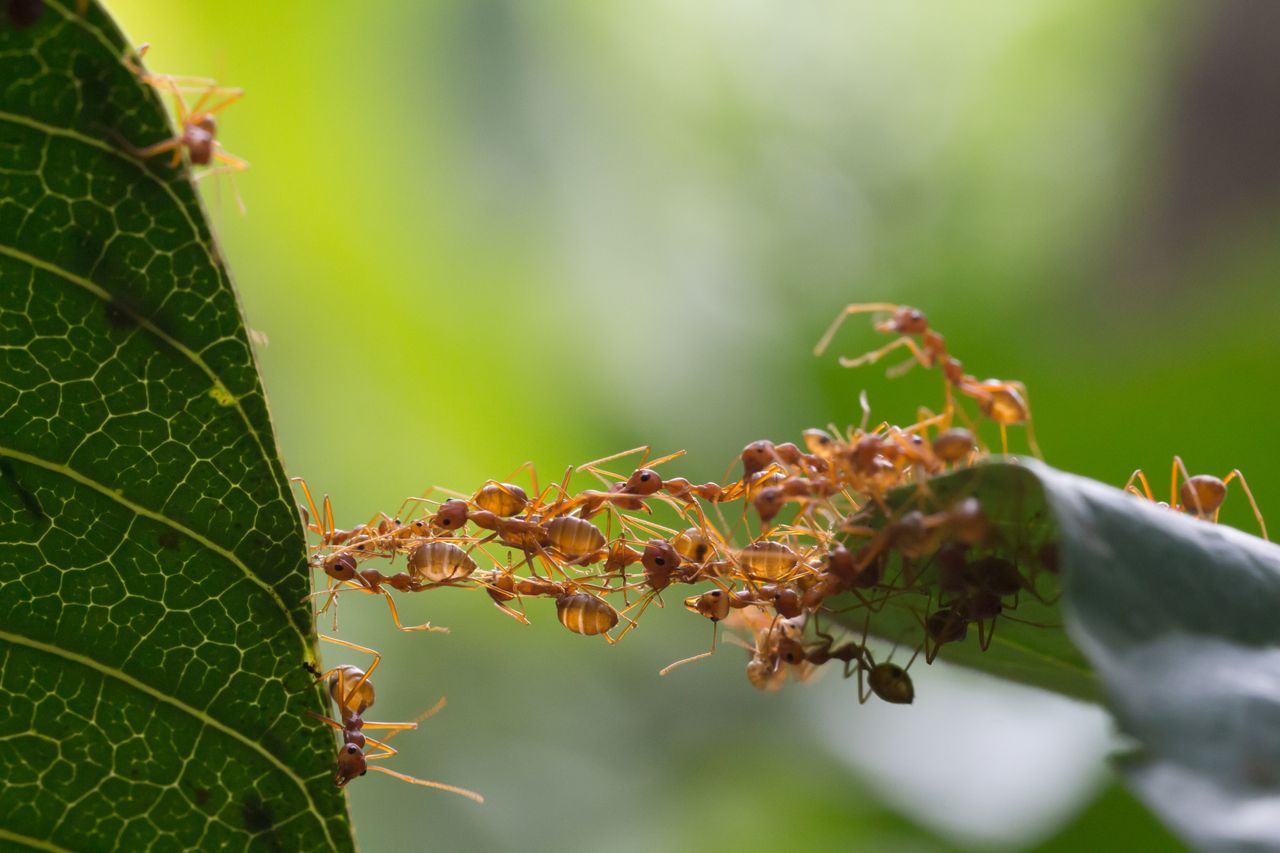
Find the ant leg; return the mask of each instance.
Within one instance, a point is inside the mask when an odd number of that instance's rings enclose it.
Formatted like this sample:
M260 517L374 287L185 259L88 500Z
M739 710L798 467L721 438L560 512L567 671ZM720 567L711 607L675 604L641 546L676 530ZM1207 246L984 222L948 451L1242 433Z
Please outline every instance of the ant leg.
M523 472L528 470L529 472L535 495L538 492L535 463L531 460L520 465L509 474L504 482L513 482Z
M1033 627L1050 629L1061 628L1064 626L1060 623L1040 623L1018 617L1011 616L1006 613L1001 613L1000 616L1006 619Z
M1025 384L1018 381L1013 381L1006 383L1020 394L1025 407L1026 414L1025 425L1026 425L1028 446L1034 456L1039 459L1044 459L1035 436L1031 406Z
M896 312L900 306L886 303L867 303L865 304L849 304L840 312L814 348L814 356L821 356L825 351L839 329L848 317L854 314L882 311L887 312Z
M1184 482L1189 481L1191 478L1180 456L1174 455L1171 474L1170 506L1186 512L1187 508L1181 505L1179 500L1178 476L1180 472ZM1197 493L1193 488L1191 493L1194 504L1194 514L1198 517L1204 518L1204 512Z
M864 646L863 655L868 660L864 661L860 660L857 666L857 688L859 704L866 704L873 694L873 691L865 686L864 681L864 672L874 665L873 659ZM872 661L869 665L867 661Z
M1269 538L1263 517L1249 487L1243 475L1239 469L1233 469L1223 480L1224 486L1233 479L1238 479L1243 490L1252 508L1261 530L1262 538L1269 542ZM1215 522L1217 517L1215 512Z
M484 798L478 793L458 787L433 781L421 779L403 774L380 766L368 766L368 769L386 774L410 783L442 790L466 797L478 803L484 804ZM369 760L387 757L380 754L373 756L368 756ZM370 742L377 743L371 738L365 738Z
M407 632L412 631L423 631L445 633L449 633L449 627L438 627L432 626L429 622L421 625L406 627L402 625L399 619L397 609L393 598L389 592L383 589L378 590L386 599L395 625L398 630Z
M1140 497L1144 497L1155 504L1155 499L1148 480L1143 470L1139 467L1131 475L1123 487L1122 491L1130 493ZM1134 485L1135 480L1142 484L1143 491L1139 492Z
M644 467L643 461L648 455L650 451L650 447L646 446L640 446L628 450L622 451L588 462L582 464L576 467L575 471L579 473L585 470L596 474L596 470L601 464L632 455L638 452L643 452L642 464L636 467Z
M978 620L980 650L984 652L988 651L993 640L996 627L997 617L992 617L989 621L989 627L986 628L984 634L984 620Z
M376 650L343 640L325 635L320 635L320 640L372 655L374 660L361 677L341 699L339 705L350 710L355 710L349 703L350 698L356 695L380 663L382 657Z
M679 666L712 656L716 650L716 642L719 622L713 622L713 637L710 651L677 661L665 667L659 671L659 676L664 676Z
M367 760L387 758L396 755L398 751L386 744L386 740L403 731L415 730L418 724L414 722L371 722L367 721L362 724L362 730L372 729L389 731L390 733L380 740L366 736L367 743L384 751L374 755L366 755Z
M331 719L309 710L305 710L304 713L322 723L336 729L341 732L345 732L344 726Z
M241 89L233 89L211 86L191 110L192 115L208 116L225 109L241 99L245 92ZM225 99L201 110L205 101L216 93L228 95Z
M610 645L620 642L630 631L637 627L638 621L653 600L658 599L659 593L655 591L651 591L642 598L628 607L627 611L639 605L640 609L635 618L627 616L625 611L618 614L630 623L623 630L616 639L611 637L606 631L604 635Z
M174 138L141 148L136 147L122 138L118 138L118 141L130 155L143 160L148 159L158 154L172 151L176 153L180 160L181 138Z
M326 494L323 501L324 511L324 529L328 534L322 533L327 539L332 537L336 531L336 526L334 522L334 517L330 497Z
M315 519L315 523L306 525L306 529L323 536L323 531L320 526L322 520L305 479L300 477L291 478L291 482L296 483L300 486L304 494L307 504L310 509L311 517Z
M683 450L679 450L662 457L648 461L647 464L642 464L640 467L654 468L658 466L674 459L679 458L685 455L687 451Z
M841 366L847 368L855 368L863 365L875 363L885 355L900 347L906 346L911 352L914 360L927 367L928 365L927 357L911 337L903 335L890 343L878 349L854 358L842 356L838 360Z
M447 697L442 697L435 704L409 722L392 723L364 722L364 729L391 729L390 733L382 739L388 740L403 731L415 729L424 721L432 717L444 709L447 704ZM378 743L379 748L387 748L385 744Z

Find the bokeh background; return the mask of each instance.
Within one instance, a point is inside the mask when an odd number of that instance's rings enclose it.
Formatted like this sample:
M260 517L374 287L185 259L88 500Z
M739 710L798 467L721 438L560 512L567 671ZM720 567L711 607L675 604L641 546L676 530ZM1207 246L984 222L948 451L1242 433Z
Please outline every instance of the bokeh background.
M939 393L936 376L843 371L810 351L827 322L848 301L893 301L921 305L974 373L1025 380L1049 462L1119 485L1140 465L1165 489L1170 456L1181 453L1195 474L1243 468L1261 503L1280 522L1280 458L1274 444L1279 346L1280 70L1273 58L1280 6L1267 0L968 2L566 2L166 3L108 0L133 40L153 43L152 70L215 76L248 92L221 120L222 142L253 165L236 183L249 211L240 217L228 182L203 182L253 328L288 470L334 496L340 524L352 525L436 483L467 491L532 459L543 473L639 444L690 451L681 472L717 479L745 442L857 417L857 391L868 388L875 416L903 421ZM383 650L378 716L405 720L447 693L449 709L398 742L398 770L482 790L487 806L371 776L349 790L359 842L365 850L1072 849L1167 849L1177 845L1115 781L1106 757L1120 746L1104 711L940 666L916 672L915 706L858 705L852 684L836 678L766 696L749 688L736 650L659 679L661 665L706 648L706 624L675 607L649 611L641 629L616 649L563 631L546 601L528 629L498 614L483 595L449 591L403 600L404 618L452 626L451 635L396 635L379 602L348 599L339 635ZM861 320L837 341L841 352L861 352L878 341ZM1228 499L1225 519L1253 529L1240 495Z

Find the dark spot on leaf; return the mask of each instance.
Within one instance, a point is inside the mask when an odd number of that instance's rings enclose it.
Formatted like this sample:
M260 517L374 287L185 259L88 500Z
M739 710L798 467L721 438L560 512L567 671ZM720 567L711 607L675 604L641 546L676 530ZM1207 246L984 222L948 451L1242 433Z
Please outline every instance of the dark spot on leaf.
M171 530L167 530L158 537L158 544L163 548L170 550L178 548L182 538L175 532Z
M103 309L107 319L111 326L117 329L125 329L132 328L137 325L137 319L135 315L121 304L113 300L104 303Z
M197 805L202 806L206 804L209 801L211 794L208 788L197 788L194 793L194 798Z
M46 520L47 516L34 493L20 483L12 466L8 461L0 461L0 478L11 486L25 509L38 520Z
M44 11L44 5L43 0L10 0L7 4L8 19L15 29L27 29L38 22Z
M255 834L267 831L274 827L274 815L270 808L259 798L255 796L250 796L243 801L241 810L245 827Z

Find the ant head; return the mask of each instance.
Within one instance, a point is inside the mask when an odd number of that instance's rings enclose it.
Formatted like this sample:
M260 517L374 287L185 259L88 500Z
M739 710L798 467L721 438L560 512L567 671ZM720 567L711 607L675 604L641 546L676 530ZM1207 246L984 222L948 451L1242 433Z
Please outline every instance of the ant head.
M323 560L322 567L327 575L338 581L349 581L355 577L357 566L355 558L349 553L344 552L331 555Z
M806 429L803 434L804 441L807 449L812 454L825 459L830 457L835 442L831 435L820 429Z
M215 144L214 139L216 130L213 117L209 115L186 127L183 134L183 140L187 145L191 162L195 165L207 165L212 161Z
M335 775L335 784L339 787L343 787L352 780L367 773L367 762L362 750L353 743L346 743L339 751L337 762L337 771Z
M827 556L826 570L845 583L851 583L857 578L857 567L853 554L843 545L837 545Z
M681 557L674 547L667 541L655 538L647 542L641 557L641 561L647 573L668 574L678 568L681 562Z
M789 665L798 665L804 662L805 658L805 651L802 645L797 641L793 639L784 637L778 642L778 654L781 661Z
M884 443L879 436L872 434L862 436L849 451L850 461L857 467L866 468L870 467L881 453Z
M877 326L878 330L896 332L905 335L921 335L928 331L929 327L926 315L918 309L907 306L901 306L894 314L892 319Z
M763 470L774 459L775 451L773 443L767 440L757 440L746 445L741 455L744 468L744 478L749 477Z
M782 508L785 502L785 494L782 488L775 486L770 486L760 490L754 499L753 503L760 517L762 524L768 525Z
M802 607L799 593L793 588L785 586L778 586L773 593L773 602L776 612L784 619L788 619L798 617L804 612Z
M717 622L727 617L730 610L730 596L723 590L718 587L705 593L685 598L684 605L687 609L711 620Z
M653 494L662 488L663 481L660 475L651 469L642 468L636 470L629 478L624 485L623 491L634 494L645 496Z
M431 524L442 529L449 530L459 528L466 523L468 516L468 507L465 501L457 499L448 499L431 519Z

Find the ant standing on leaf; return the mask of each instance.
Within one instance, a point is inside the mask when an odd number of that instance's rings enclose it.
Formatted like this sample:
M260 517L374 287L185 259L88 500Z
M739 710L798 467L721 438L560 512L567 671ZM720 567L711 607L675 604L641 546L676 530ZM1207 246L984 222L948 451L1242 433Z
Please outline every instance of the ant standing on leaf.
M1260 528L1262 539L1270 541L1263 517L1242 472L1238 469L1234 469L1223 477L1204 475L1190 476L1180 456L1174 455L1172 464L1169 502L1160 504L1202 519L1212 519L1216 524L1222 503L1226 499L1227 485L1233 480L1238 480L1249 502ZM1124 486L1125 491L1155 502L1155 498L1145 473L1141 468L1135 470ZM1135 486L1135 482L1142 484L1142 492Z
M181 163L183 148L187 151L192 166L209 166L215 162L219 165L196 176L197 180L208 175L245 171L249 165L246 161L226 153L216 138L217 124L215 114L225 109L243 97L243 90L218 86L212 79L149 73L139 63L151 46L144 42L136 50L137 62L126 53L123 62L138 78L161 92L172 95L176 117L180 130L176 136L144 147L138 147L123 139L118 140L130 154L143 160L172 151L171 166L176 167ZM200 94L194 104L188 105L186 95ZM237 192L237 203L243 215L244 206Z

